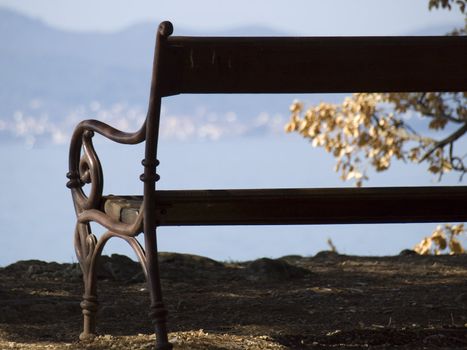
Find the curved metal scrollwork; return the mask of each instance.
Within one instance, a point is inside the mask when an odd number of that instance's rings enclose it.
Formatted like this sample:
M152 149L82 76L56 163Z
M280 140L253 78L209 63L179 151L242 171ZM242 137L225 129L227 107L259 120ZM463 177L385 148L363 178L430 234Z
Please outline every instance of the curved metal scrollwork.
M126 144L136 144L145 140L145 123L136 133L129 133L123 132L97 120L85 120L78 124L72 136L70 145L68 181L67 186L71 189L76 210L78 214L85 210L92 209L98 209L102 198L103 182L103 176L102 167L92 142L92 139L95 133L100 134L109 139L116 142ZM91 185L88 196L84 193L83 188L87 184Z
M92 209L97 208L101 201L103 188L103 173L100 161L98 157L92 142L92 138L95 132L87 130L89 131L84 132L82 141L83 147L83 154L79 161L78 170L80 183L84 186L86 184L90 184L91 187L88 195L86 196L81 186L80 190L75 194L80 198L77 199L81 204L82 209Z
M90 229L89 224L83 224L77 223L75 231L74 243L76 255L77 255L78 261L85 275L88 273L88 268L92 259L97 243L97 239L95 235L91 233Z
M108 231L98 239L91 232L89 223L78 223L75 230L75 249L78 260L83 273L84 284L85 288L82 301L80 304L84 318L84 329L80 336L82 340L93 338L95 335L95 330L96 314L98 309L97 288L97 275L96 268L97 260L102 253L104 247L108 240L113 237L117 237L126 241L132 248L136 254L141 265L146 278L148 278L147 263L145 251L135 237L119 234L114 232Z
M78 223L76 227L74 241L76 254L80 265L83 270L84 277L93 280L95 277L95 265L96 259L100 256L107 241L114 237L120 238L126 241L134 251L143 269L144 274L147 276L147 268L146 255L144 249L135 237L120 234L110 231L108 231L102 235L98 240L95 235L91 233L89 224L82 224Z
M145 252L134 236L142 232L143 214L145 210L141 209L136 222L130 225L115 220L108 216L102 209L102 200L104 180L102 168L99 158L92 142L93 136L97 133L115 142L127 144L136 144L145 140L146 122L139 131L132 133L125 133L96 120L87 120L78 124L72 136L70 147L68 181L67 186L71 190L77 218L74 240L75 250L83 275L85 289L81 305L84 318L84 328L80 338L84 339L93 338L95 331L95 316L98 308L96 267L97 261L105 245L110 238L115 237L121 238L128 242L135 252L147 277L147 265ZM92 233L90 223L95 222L106 228L107 232L98 238ZM85 193L85 186L89 186L89 190Z
M70 147L68 181L67 185L71 190L78 220L75 235L75 248L79 261L84 273L88 273L93 262L97 247L103 246L108 239L104 234L99 240L92 234L89 222L96 222L115 234L131 242L132 238L142 231L143 214L144 210L141 210L136 222L130 225L114 220L102 211L102 198L104 181L102 167L92 141L94 134L98 133L115 142L126 144L136 144L145 140L145 123L136 133L128 133L120 131L106 124L96 120L85 120L78 124L72 136ZM84 191L84 186L91 186L87 195ZM134 243L130 243L134 250L138 250Z

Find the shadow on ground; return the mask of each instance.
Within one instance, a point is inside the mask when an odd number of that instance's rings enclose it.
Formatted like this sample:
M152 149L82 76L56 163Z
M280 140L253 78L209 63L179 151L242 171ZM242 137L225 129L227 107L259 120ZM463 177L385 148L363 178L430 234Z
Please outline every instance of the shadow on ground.
M355 257L323 252L313 257L290 256L275 260L264 259L243 263L221 263L205 258L188 255L162 253L160 257L165 299L169 312L169 327L172 334L195 332L231 337L258 337L268 339L286 349L291 349L365 348L371 346L375 348L467 348L467 256L418 256L409 252L395 257ZM25 261L0 269L0 337L5 341L24 343L74 343L81 330L81 312L79 306L82 290L79 268L75 265ZM118 255L102 259L99 286L100 311L98 332L115 336L134 336L153 332L147 314L149 297L138 264ZM235 349L227 345L210 349Z

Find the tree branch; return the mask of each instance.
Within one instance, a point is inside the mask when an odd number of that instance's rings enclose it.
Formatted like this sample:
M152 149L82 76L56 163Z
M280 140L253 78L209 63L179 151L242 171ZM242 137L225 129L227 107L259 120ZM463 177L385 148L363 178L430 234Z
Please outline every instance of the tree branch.
M467 132L467 123L465 123L462 127L458 129L453 133L444 139L440 141L436 142L432 149L425 154L421 159L419 162L422 162L432 155L434 151L454 142Z
M456 118L449 114L450 113L445 113L444 109L438 112L440 113L438 114L431 112L429 107L425 102L425 94L423 94L419 100L418 98L418 104L424 109L418 111L423 114L425 116L432 118L442 118L457 124L464 123L465 121L459 118Z

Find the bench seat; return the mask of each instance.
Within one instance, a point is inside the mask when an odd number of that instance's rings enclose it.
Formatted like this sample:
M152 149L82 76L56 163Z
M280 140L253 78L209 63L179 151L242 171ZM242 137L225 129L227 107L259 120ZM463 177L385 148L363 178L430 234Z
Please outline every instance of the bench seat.
M155 215L158 226L223 225L325 224L364 223L444 222L466 220L465 203L467 203L467 186L438 186L436 187L395 187L295 189L181 190L157 190L156 195L156 208ZM105 212L115 220L129 224L135 223L143 201L143 196L105 196L103 203Z

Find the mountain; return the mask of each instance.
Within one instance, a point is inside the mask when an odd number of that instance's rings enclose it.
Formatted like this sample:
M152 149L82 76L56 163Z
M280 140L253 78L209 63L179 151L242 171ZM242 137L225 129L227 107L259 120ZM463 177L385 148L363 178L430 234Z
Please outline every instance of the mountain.
M142 38L140 40L124 33L106 34L64 32L49 27L39 21L27 18L3 9L0 13L0 74L3 78L0 90L0 102L10 113L12 108L22 107L27 101L38 98L63 107L72 104L86 103L91 100L108 101L127 99L132 102L142 101L147 96L140 86L147 87L153 39Z
M121 31L107 34L97 33L78 33L62 31L49 27L40 21L23 16L3 8L0 12L0 75L2 79L0 90L0 103L5 110L0 111L3 115L22 105L27 101L37 98L48 100L53 100L54 104L86 103L93 100L109 103L123 101L133 104L145 104L147 100L151 67L157 23L145 23L133 26ZM214 33L212 35L229 35L251 33L269 35L275 35L274 30L258 27L250 27ZM177 32L189 35L195 35L199 33L177 28Z

